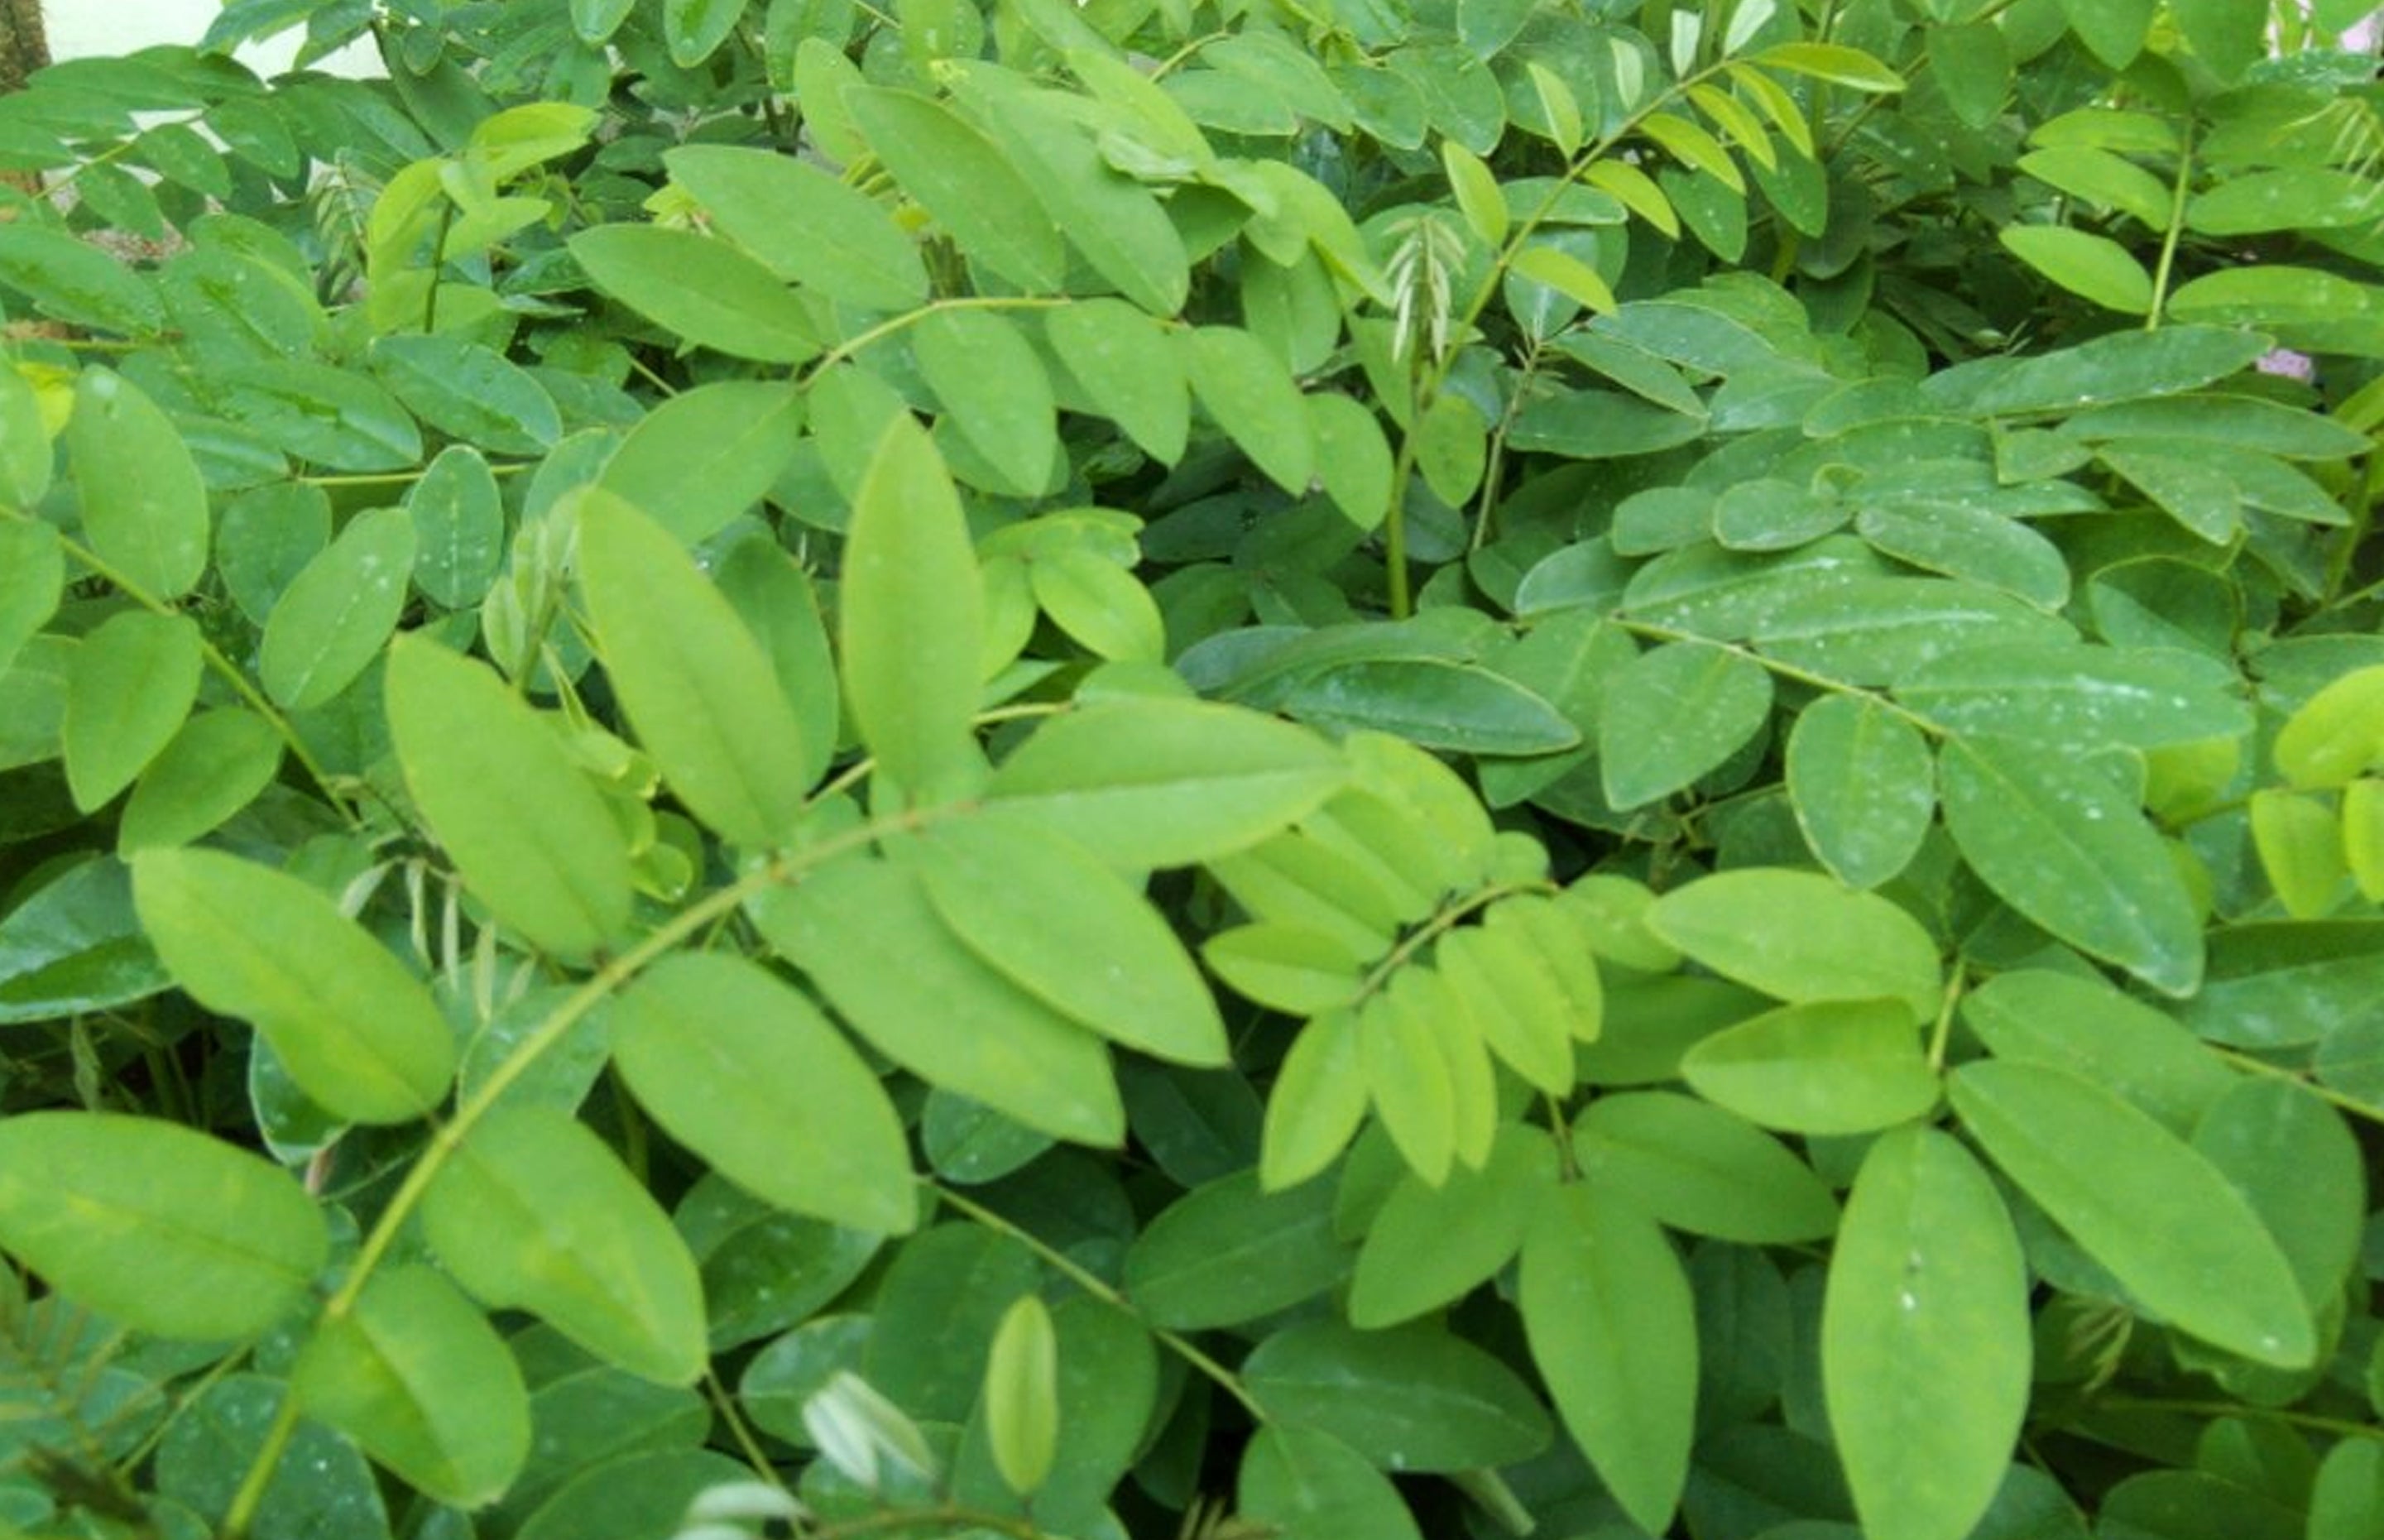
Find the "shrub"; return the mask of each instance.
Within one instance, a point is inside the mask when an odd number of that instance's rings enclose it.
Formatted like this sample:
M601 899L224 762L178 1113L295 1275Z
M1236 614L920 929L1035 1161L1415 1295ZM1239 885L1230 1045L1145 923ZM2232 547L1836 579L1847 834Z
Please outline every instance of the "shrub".
M2379 148L2372 60L2330 45L2356 6L2135 3L1345 6L831 0L235 0L209 45L304 25L316 53L371 32L389 78L257 80L220 54L180 47L56 67L0 105L0 158L63 195L12 195L0 246L11 368L0 369L0 1237L7 1385L0 1533L285 1537L1274 1534L1302 1540L1503 1533L1753 1540L2372 1535L2384 1530L2379 1260L2359 1135L2384 1108L2384 656L2372 522Z

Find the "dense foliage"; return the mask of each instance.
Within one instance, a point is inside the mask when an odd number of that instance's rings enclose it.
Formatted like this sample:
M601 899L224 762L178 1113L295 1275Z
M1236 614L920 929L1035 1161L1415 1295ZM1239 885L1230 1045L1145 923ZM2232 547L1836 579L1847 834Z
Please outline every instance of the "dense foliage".
M727 1540L739 1534L1786 1540L2356 1540L2384 1533L2384 1236L2368 1193L2384 1076L2384 570L2372 532L2384 342L2384 107L2368 57L2334 45L2365 5L2196 0L230 0L210 46L304 25L316 54L371 31L389 78L258 80L220 53L177 47L54 68L0 104L0 168L49 182L0 199L0 1535Z

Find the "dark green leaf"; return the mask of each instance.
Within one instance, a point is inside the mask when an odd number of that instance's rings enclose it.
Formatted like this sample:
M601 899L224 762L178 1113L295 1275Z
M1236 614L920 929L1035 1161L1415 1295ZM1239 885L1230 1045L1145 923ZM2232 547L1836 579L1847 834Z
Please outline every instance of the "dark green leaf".
M571 238L568 249L599 287L689 343L735 356L778 364L800 364L816 355L822 347L806 308L766 267L726 242L689 231L651 225L616 223L584 230Z
M1384 1470L1448 1472L1529 1459L1546 1447L1551 1435L1547 1415L1519 1376L1494 1356L1437 1326L1422 1324L1367 1333L1334 1322L1290 1327L1267 1338L1245 1360L1241 1370L1245 1385L1272 1419L1328 1433Z
M1334 1237L1334 1192L1330 1183L1310 1182L1273 1195L1262 1192L1255 1174L1246 1172L1213 1181L1184 1196L1160 1213L1136 1240L1125 1261L1125 1287L1139 1312L1155 1324L1180 1329L1229 1325L1274 1313L1324 1291L1345 1276L1351 1261L1349 1251Z

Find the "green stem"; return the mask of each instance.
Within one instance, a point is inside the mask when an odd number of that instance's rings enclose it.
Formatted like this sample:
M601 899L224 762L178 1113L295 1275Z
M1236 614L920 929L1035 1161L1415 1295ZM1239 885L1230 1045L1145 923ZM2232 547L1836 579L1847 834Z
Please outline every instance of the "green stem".
M2344 1094L2316 1081L2302 1072L2272 1063L2241 1050L2213 1045L2214 1051L2237 1068L2269 1077L2290 1081L2348 1114L2376 1124L2384 1125L2384 1109Z
M828 350L813 362L803 379L804 388L829 367L938 312L962 309L1047 309L1065 306L1075 302L1065 298L999 296L979 296L941 297L915 309L881 322Z
M1157 1340L1228 1393L1261 1424L1269 1420L1266 1412L1244 1386L1236 1375L1181 1335L1155 1326L1144 1320L1127 1297L1104 1280L1002 1215L927 1176L919 1179L943 1200L974 1222L1019 1242L1091 1297L1142 1322Z
M2384 1427L2374 1422L2243 1403L2143 1397L2100 1397L2092 1404L2095 1410L2129 1411L2167 1411L2192 1415L2256 1418L2335 1435L2384 1442Z
M2153 280L2153 292L2144 325L2146 331L2158 329L2173 277L2175 260L2185 225L2185 212L2193 168L2194 155L2192 122L2186 124L2172 196L2172 206Z

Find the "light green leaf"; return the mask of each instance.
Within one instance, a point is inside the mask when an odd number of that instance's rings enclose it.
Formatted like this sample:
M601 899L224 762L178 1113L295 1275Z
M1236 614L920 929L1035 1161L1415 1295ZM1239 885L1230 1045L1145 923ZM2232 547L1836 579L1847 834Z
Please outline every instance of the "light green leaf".
M1389 1479L1347 1445L1324 1430L1273 1422L1263 1426L1243 1450L1236 1492L1241 1517L1268 1525L1278 1540L1342 1540L1363 1534L1371 1540L1422 1540L1411 1509Z
M2249 799L2249 822L2261 867L2287 913L2297 919L2319 918L2333 911L2348 873L2343 829L2333 807L2320 798L2278 788L2262 788Z
M2090 145L2071 145L2038 149L2019 157L2016 168L2069 195L2123 212L2151 230L2166 230L2170 215L2171 191L2161 180L2141 167L2110 150Z
M2060 0L2060 9L2065 13L2074 33L2094 57L2115 70L2126 68L2140 54L2157 7L2155 0Z
M2045 744L1987 739L1956 739L1941 749L1941 789L1948 832L1980 879L2020 913L2067 942L2118 964L2164 992L2183 996L2194 990L2204 969L2202 925L2165 844L2107 773Z
M748 906L757 925L778 950L810 974L845 1021L881 1052L927 1081L977 1100L1033 1128L1086 1143L1114 1146L1124 1137L1125 1118L1101 1039L1016 986L969 950L935 913L919 873L903 865L857 855L829 863L792 889L765 893Z
M1892 999L1904 1006L1914 1023L1932 1018L1939 1007L1943 978L1938 945L1908 913L1884 898L1844 888L1827 876L1784 869L1753 868L1720 872L1683 885L1654 901L1643 918L1655 936L1721 975L1792 1003Z
M1800 830L1816 856L1843 882L1855 888L1872 888L1902 873L1921 848L1935 809L1934 762L1926 740L1909 720L1871 698L1844 693L1823 697L1803 710L1790 734L1785 763L1787 789Z
M1339 936L1316 928L1279 921L1235 925L1211 936L1201 944L1201 958L1211 972L1237 992L1273 1010L1298 1016L1310 1015L1349 1003L1356 995L1367 959L1360 958Z
M1102 659L1161 663L1165 648L1164 620L1152 595L1128 568L1093 551L1074 545L1037 554L1027 565L1027 577L1036 603L1069 636Z
M1383 990L1363 1003L1357 1017L1358 1058L1374 1112L1409 1170L1435 1186L1447 1179L1456 1158L1459 1119L1458 1104L1460 1093L1439 1039L1457 1024L1424 1009L1423 989L1409 985ZM1395 987L1410 978L1438 978L1419 970L1403 970L1393 978Z
M480 1508L503 1496L528 1458L531 1437L530 1404L518 1365L487 1319L438 1273L421 1265L376 1273L348 1312L326 1318L307 1341L292 1373L292 1392L306 1413L348 1435L379 1462L436 1500L459 1508Z
M6 673L25 643L42 629L56 610L64 590L65 561L56 530L40 521L0 520L0 673Z
M528 1310L598 1357L648 1379L666 1384L689 1384L702 1372L707 1357L703 1304L696 1265L664 1212L600 1137L566 1114L542 1106L501 1108L473 1126L428 1187L419 1210L425 1236L453 1275L490 1308Z
M1867 93L1881 93L1903 90L1905 82L1894 71L1861 50L1833 43L1800 42L1776 45L1746 57L1750 62Z
M2000 114L2013 85L2013 60L2009 42L1997 20L1987 19L1960 23L1931 26L1927 34L1930 65L1937 83L1957 118L1974 130L1993 123Z
M1293 1326L1267 1337L1241 1364L1243 1383L1273 1422L1321 1430L1341 1440L1381 1469L1409 1472L1446 1472L1529 1460L1546 1447L1552 1434L1546 1413L1516 1372L1488 1352L1433 1323L1368 1332L1329 1320Z
M1485 245L1496 250L1504 241L1508 227L1508 210L1496 176L1482 159L1453 140L1444 140L1441 148L1441 164L1459 208L1476 237Z
M267 694L286 710L304 711L322 704L343 690L379 656L399 619L416 557L416 536L410 515L404 508L379 508L361 513L292 578L273 609L264 630L257 667Z
M596 488L578 501L578 570L606 673L640 742L688 809L734 844L764 849L788 842L803 814L806 788L795 771L807 758L801 727L760 643L672 534L631 505Z
M2051 1065L2092 1081L2139 1107L2180 1137L2189 1137L2207 1112L2239 1079L2186 1025L2101 980L2036 969L2021 969L2000 974L1962 999L1962 1020L1998 1060Z
M1583 1181L1608 1191L1625 1192L1653 1217L1672 1228L1748 1245L1774 1245L1822 1239L1836 1230L1839 1210L1825 1183L1785 1145L1720 1107L1667 1091L1604 1095L1589 1105L1573 1123L1572 1145Z
M1260 1174L1261 1189L1272 1194L1306 1182L1325 1169L1357 1134L1369 1104L1356 1014L1342 1008L1317 1016L1298 1031L1270 1090L1263 1128Z
M255 1337L299 1303L329 1255L329 1237L321 1213L295 1178L260 1157L161 1117L41 1110L0 1119L0 1243L67 1298L129 1329L164 1337L205 1341Z
M2171 0L2170 12L2194 54L2224 82L2234 82L2248 68L2269 54L2268 16L2258 6L2221 0Z
M1044 485L1059 446L1056 411L1049 380L1039 357L1013 323L998 313L978 309L946 309L928 312L910 331L918 369L967 444L1022 489Z
M55 445L43 416L41 400L25 375L13 366L0 370L0 502L28 508L39 503L50 488L54 473ZM41 527L11 524L3 528L20 530ZM0 534L0 540L26 538L20 533L15 537ZM6 649L0 649L0 659L5 659Z
M2275 763L2294 788L2306 789L2342 787L2371 769L2384 767L2384 664L2355 669L2330 681L2292 713L2277 735L2273 750Z
M120 816L117 846L127 852L148 847L182 845L209 832L251 803L272 781L282 761L283 740L273 726L253 711L227 707L192 715L141 775Z
M2306 1540L2359 1540L2384 1528L2384 1446L2367 1439L2345 1438L2336 1443L2320 1463L2309 1498Z
M596 790L569 760L559 736L488 668L415 634L395 640L388 653L387 708L399 764L418 811L470 888L506 925L541 950L581 958L612 941L627 924L633 897L629 863L621 831Z
M699 143L679 145L664 152L664 162L673 180L702 204L714 228L736 242L782 279L811 286L837 302L873 311L900 311L920 304L928 297L928 280L915 241L900 227L882 205L816 165L793 156L760 149Z
M1496 928L1478 926L1456 930L1443 937L1433 950L1433 963L1451 986L1488 1048L1531 1084L1550 1095L1563 1096L1572 1087L1574 1033L1585 1025L1580 1008L1529 921L1520 925L1510 920ZM1596 1002L1602 1012L1602 991Z
M912 1228L917 1206L908 1148L885 1090L859 1055L804 997L753 963L724 953L679 953L646 972L612 1007L615 1064L641 1104L677 1139L742 1187L780 1208L864 1231L900 1233Z
M404 505L412 517L416 538L415 583L426 596L445 608L459 610L476 606L486 595L503 562L505 529L502 495L489 464L476 450L465 445L451 445L440 453L408 491Z
M987 136L937 102L908 93L869 86L847 88L841 100L875 152L900 186L945 229L965 257L1033 294L1061 289L1067 266L1060 234L1029 183Z
M583 230L568 239L569 252L602 290L690 343L738 357L779 364L801 364L818 354L822 346L805 306L768 268L728 243L687 230L640 223L611 223Z
M1370 1330L1393 1325L1458 1300L1502 1270L1521 1246L1530 1217L1556 1196L1558 1156L1546 1131L1510 1123L1501 1128L1490 1160L1477 1172L1459 1168L1437 1188L1411 1173L1402 1176L1373 1220L1359 1255L1347 1308L1350 1323Z
M2307 1365L2317 1350L2310 1312L2288 1260L2245 1198L2208 1160L2116 1094L2064 1070L2038 1064L1988 1062L1965 1065L1948 1077L1952 1106L1987 1154L2092 1258L2112 1273L2143 1306L2192 1335L2257 1361L2289 1369Z
M569 6L573 30L583 43L601 44L607 42L635 6L635 0L570 0Z
M840 588L840 637L846 703L861 736L879 763L880 774L915 799L932 800L965 789L979 764L972 726L977 703L982 620L976 562L957 495L926 433L906 415L893 422L876 446L848 529Z
M2104 307L2128 315L2140 316L2149 312L2154 298L2152 277L2128 249L2107 237L2058 226L2007 226L1997 233L2002 244L2053 282Z
M1773 701L1770 677L1758 663L1742 653L1702 641L1678 641L1660 645L1616 669L1607 681L1598 727L1600 773L1608 801L1618 810L1634 809L1682 789L1726 761L1766 726Z
M383 946L341 913L329 896L296 877L217 851L156 849L133 860L136 900L143 925L179 983L208 1009L252 1022L306 1096L341 1117L366 1123L400 1123L426 1114L444 1099L456 1064L453 1035L426 989Z
M1006 1311L995 1334L987 1363L984 1396L986 1426L996 1467L1011 1490L1022 1497L1033 1497L1052 1472L1061 1433L1058 1345L1051 1316L1038 1296L1024 1294Z
M80 499L86 538L97 555L153 599L170 600L184 594L197 582L206 565L210 529L206 491L192 453L167 415L130 381L103 368L86 368L76 380L74 410L64 437ZM6 234L34 233L25 227L11 226Z
M1923 1055L1908 1005L1899 1000L1795 1004L1758 1015L1699 1039L1681 1059L1680 1073L1700 1095L1761 1125L1805 1134L1857 1134L1885 1128L1926 1113L1936 1104L1939 1079Z
M1446 393L1435 398L1414 427L1413 439L1418 466L1434 495L1454 506L1462 506L1477 488L1485 468L1487 427L1479 409L1463 395Z
M981 961L1053 1009L1122 1045L1176 1062L1221 1067L1231 1061L1224 1025L1206 985L1164 916L1133 886L1076 842L1038 828L1028 819L996 814L945 821L916 837L917 867L937 914Z
M1650 1534L1669 1530L1686 1482L1695 1421L1699 1348L1695 1309L1687 1277L1658 1225L1619 1193L1575 1182L1541 1208L1523 1243L1519 1303L1532 1360L1548 1386L1567 1432L1631 1519Z
M1046 723L999 767L987 797L1030 813L1125 869L1175 866L1215 859L1258 843L1325 801L1347 778L1347 764L1322 738L1259 713L1209 702L1150 698L1110 702L1081 708Z
M2002 1196L1966 1149L1933 1128L1906 1127L1883 1135L1862 1162L1829 1268L1821 1326L1822 1368L1830 1422L1865 1531L1921 1540L1965 1540L1994 1498L2010 1463L2030 1398L2032 1356L2029 1273Z
M713 535L761 499L795 453L803 419L802 398L784 384L728 379L698 386L662 403L632 428L604 466L597 484L653 517L685 543L693 544Z
M167 747L182 725L196 699L204 665L204 642L196 624L186 616L130 610L116 614L85 637L68 661L61 737L67 781L77 808L89 813L111 800Z
M1173 465L1184 453L1189 430L1190 397L1184 358L1157 322L1130 304L1111 298L1090 298L1045 313L1044 330L1060 360L1093 408L1114 420L1139 447L1165 465Z
M1186 375L1203 407L1260 470L1294 496L1305 495L1315 468L1314 440L1298 387L1283 364L1252 334L1233 327L1197 327L1180 334Z
M1235 1324L1274 1313L1314 1297L1338 1283L1350 1267L1350 1252L1334 1236L1334 1185L1311 1181L1282 1192L1263 1192L1255 1173L1243 1172L1205 1184L1178 1198L1151 1221L1129 1248L1124 1263L1124 1288L1140 1314L1155 1325L1184 1331Z
M1743 196L1745 191L1745 176L1728 151L1711 133L1690 119L1673 114L1659 112L1647 115L1638 125L1639 130L1686 168L1712 180L1731 193Z

